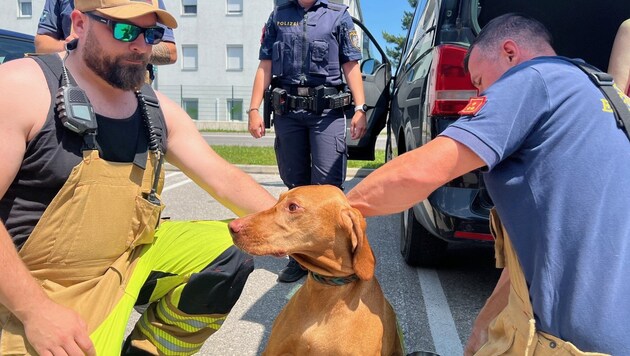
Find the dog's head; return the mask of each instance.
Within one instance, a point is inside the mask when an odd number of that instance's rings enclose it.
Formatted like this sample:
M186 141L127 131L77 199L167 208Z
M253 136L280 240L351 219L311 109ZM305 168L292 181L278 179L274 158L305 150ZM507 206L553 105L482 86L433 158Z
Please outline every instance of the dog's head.
M349 205L343 192L334 186L324 185L313 185L295 188L281 195L277 204L270 209L232 221L228 226L235 245L252 255L271 255L278 256L291 255L304 267L314 272L328 276L346 276L353 273L363 280L371 279L374 273L375 259L365 233L366 223L360 212Z

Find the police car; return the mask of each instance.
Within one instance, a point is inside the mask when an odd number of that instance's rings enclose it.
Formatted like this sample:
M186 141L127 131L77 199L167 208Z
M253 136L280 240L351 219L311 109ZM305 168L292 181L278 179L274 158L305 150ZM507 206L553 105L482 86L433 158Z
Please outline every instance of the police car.
M23 57L27 53L35 53L34 42L34 37L30 35L6 30L0 29L0 64L10 60Z
M616 31L622 21L630 17L630 7L627 0L584 0L562 1L532 0L419 0L392 84L391 106L387 128L386 160L421 146L434 138L459 117L458 113L477 92L463 68L463 59L469 45L484 25L494 17L510 12L521 12L538 19L550 30L554 39L554 47L559 55L581 58L605 71ZM467 241L492 243L488 225L488 213L493 204L485 189L479 170L452 181L439 188L424 201L401 214L400 250L406 262L411 265L438 265L449 244Z

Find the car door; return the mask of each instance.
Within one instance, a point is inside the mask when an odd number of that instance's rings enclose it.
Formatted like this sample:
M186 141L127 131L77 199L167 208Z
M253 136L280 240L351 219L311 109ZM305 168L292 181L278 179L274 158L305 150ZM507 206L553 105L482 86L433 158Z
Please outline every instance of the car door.
M35 52L34 45L34 37L30 35L0 29L0 64L13 59L23 58L26 54Z
M391 64L385 53L363 24L358 20L353 18L361 47L363 57L360 64L367 108L367 132L361 139L353 140L350 134L350 125L354 112L354 105L350 106L346 109L347 129L346 141L348 149L349 159L356 160L374 160L376 139L386 124L389 109L390 99Z

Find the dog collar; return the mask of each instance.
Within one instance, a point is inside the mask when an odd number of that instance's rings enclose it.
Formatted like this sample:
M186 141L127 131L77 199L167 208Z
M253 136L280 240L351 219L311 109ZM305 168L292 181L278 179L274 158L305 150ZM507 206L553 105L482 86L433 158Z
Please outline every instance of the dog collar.
M343 277L329 277L321 275L311 271L308 272L313 278L316 281L320 283L335 286L339 286L351 283L356 281L359 279L357 275L353 274L349 276Z

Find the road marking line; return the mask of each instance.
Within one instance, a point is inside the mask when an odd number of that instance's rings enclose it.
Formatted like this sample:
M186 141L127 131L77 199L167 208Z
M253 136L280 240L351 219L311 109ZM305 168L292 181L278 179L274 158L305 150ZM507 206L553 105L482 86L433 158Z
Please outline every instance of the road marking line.
M417 268L417 272L425 305L431 333L436 352L440 355L463 355L463 349L448 303L436 271L428 269Z
M165 192L178 187L192 182L192 180L190 179L186 179L186 180L179 182L164 188L163 191L164 192Z
M181 171L176 171L178 172L170 172L166 174L165 175L165 179L175 176L183 174Z

